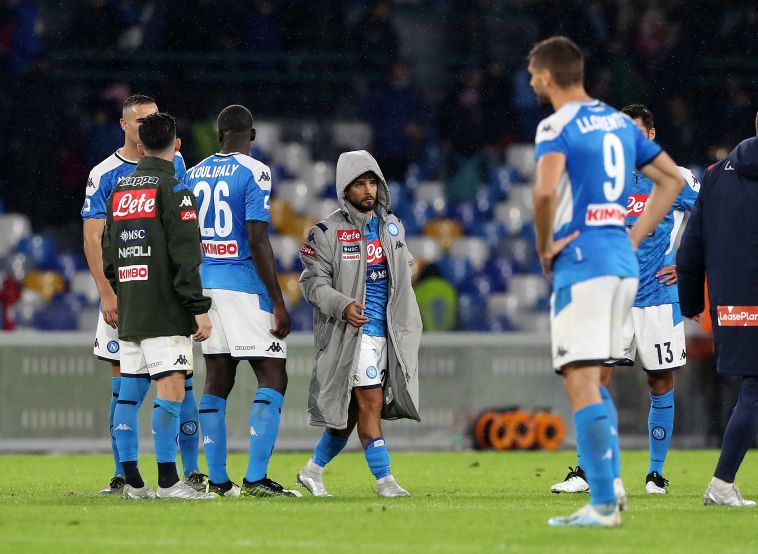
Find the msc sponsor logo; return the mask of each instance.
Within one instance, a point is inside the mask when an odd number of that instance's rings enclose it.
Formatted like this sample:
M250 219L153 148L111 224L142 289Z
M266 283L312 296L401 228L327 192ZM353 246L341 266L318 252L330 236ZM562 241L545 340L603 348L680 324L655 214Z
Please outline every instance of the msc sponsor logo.
M370 265L386 261L386 257L384 253L383 247L378 239L368 242L367 249L367 264Z
M645 208L650 195L646 194L633 194L629 196L627 204L627 216L641 216Z
M144 281L148 280L149 271L147 265L131 265L118 268L118 272L119 282L138 281Z
M357 242L361 240L361 235L359 230L355 229L351 230L337 230L337 237L340 242L345 242L349 243L353 242Z
M137 246L119 247L119 258L142 257L151 257L151 246L145 246L135 245Z
M107 343L107 349L110 353L114 353L114 354L118 352L120 348L120 346L119 342L115 340L112 340Z
M203 251L205 255L211 258L236 258L238 255L238 245L236 240L230 241L221 241L203 240L202 243Z
M342 252L345 253L359 253L360 251L360 245L356 244L352 245L343 245L342 248Z
M147 239L147 231L144 229L133 229L129 230L125 229L119 233L119 238L121 242L125 243L143 240Z
M381 270L373 270L368 273L367 279L372 282L382 281L387 279L387 272L386 268Z
M316 253L315 249L310 246L307 244L303 244L300 249L300 253L305 256L311 258L315 258Z
M188 421L181 424L180 428L182 433L186 435L194 435L197 431L197 426L196 422L192 421Z
M758 326L758 306L717 306L717 316L719 326Z
M196 221L197 219L197 215L195 210L194 209L192 210L185 210L180 212L180 217L182 221Z
M146 189L139 194L130 192L120 192L114 193L113 202L113 220L122 220L142 218L154 218L156 214L155 203L156 189Z
M597 226L616 225L623 226L625 221L626 213L622 206L614 203L607 203L605 204L592 204L588 205L586 213L585 222L586 226Z

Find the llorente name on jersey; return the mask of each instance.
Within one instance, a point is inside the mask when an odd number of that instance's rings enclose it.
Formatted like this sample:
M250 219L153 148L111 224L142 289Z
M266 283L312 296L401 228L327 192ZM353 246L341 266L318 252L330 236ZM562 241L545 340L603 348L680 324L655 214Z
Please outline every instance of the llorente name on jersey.
M211 179L222 176L232 176L240 166L237 164L231 164L227 165L212 166L208 165L195 167L191 172L191 178L206 178Z
M625 116L620 113L616 113L606 116L599 116L593 115L580 117L575 120L580 132L584 134L596 131L612 131L621 128L627 127L627 121Z

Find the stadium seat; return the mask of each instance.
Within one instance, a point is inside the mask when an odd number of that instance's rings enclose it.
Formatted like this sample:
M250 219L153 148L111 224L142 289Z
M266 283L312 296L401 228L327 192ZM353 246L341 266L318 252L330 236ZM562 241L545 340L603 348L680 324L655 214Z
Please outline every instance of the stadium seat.
M283 235L272 235L269 239L276 259L283 271L291 272L294 268L301 244L302 243L291 236Z
M64 292L66 288L63 276L57 272L36 270L28 273L24 281L24 287L38 293L45 302L49 302L54 295Z
M486 241L478 237L461 237L453 240L449 251L452 256L467 258L474 266L476 272L482 271L490 255L490 248Z
M286 180L279 183L272 188L273 195L277 198L287 201L293 210L300 215L304 214L312 201L313 197L304 181L298 180Z
M397 212L402 209L411 206L413 202L413 191L405 185L397 182L398 181L388 181L388 187L390 194L393 211Z
M294 211L288 201L282 198L276 197L270 199L270 211L269 215L273 229L279 232L286 223L295 217Z
M255 121L256 135L255 144L263 150L266 154L270 156L272 152L276 150L281 143L281 138L282 132L281 127L278 123L269 121L263 121L257 120Z
M72 331L78 329L78 317L77 312L72 307L70 302L64 297L60 297L55 299L47 306L35 313L33 320L35 329L46 331Z
M459 222L463 227L464 231L468 234L472 228L478 221L478 212L476 202L463 202L461 203L449 203L447 207L446 217Z
M509 236L519 236L525 224L524 210L510 202L502 202L495 207L494 220L504 225L507 231Z
M487 186L488 191L491 197L498 201L506 200L510 190L516 183L520 182L520 177L517 172L513 168L506 165L501 165L491 169L490 176Z
M370 126L365 123L359 122L343 122L332 123L330 130L331 142L334 147L341 150L357 150L366 149L370 146L373 136Z
M507 165L514 167L521 175L528 179L532 179L536 171L535 150L533 144L514 144L506 149L506 161Z
M525 332L539 333L545 335L550 334L550 319L548 313L534 312L527 312L519 315L518 322L518 329Z
M533 185L520 185L512 188L509 195L509 202L512 206L520 208L525 218L527 217L531 219L533 212Z
M304 144L297 142L279 144L272 152L272 158L274 162L283 166L289 176L299 178L306 177L305 173L311 161L311 156L310 149Z
M487 307L489 315L494 317L503 316L508 317L511 321L515 321L518 315L523 309L519 299L516 295L507 292L490 295L487 299Z
M31 328L34 324L34 316L36 312L44 307L45 303L41 296L38 292L28 289L24 289L21 293L21 297L17 303L13 306L13 317L16 327L20 329Z
M13 276L17 281L21 282L25 279L27 272L31 269L32 265L29 258L26 254L17 253L7 256L0 265L0 272Z
M290 311L291 321L291 327L293 331L306 332L313 332L313 309L307 302L302 301Z
M44 235L33 235L23 238L18 242L16 250L20 253L25 254L28 258L32 267L44 269L57 269L57 255L55 243L51 237Z
M406 244L412 255L419 260L422 260L427 263L435 263L441 259L443 255L443 250L439 242L434 237L406 237Z
M464 290L469 287L475 275L475 271L472 263L467 258L448 256L438 261L437 265L443 277L452 284L459 290Z
M90 307L88 308L84 308L78 313L77 322L77 326L78 330L91 332L96 329L99 316L99 309L96 307Z
M311 201L306 209L306 214L317 220L323 219L327 217L336 210L339 209L338 201L330 198L321 198L319 199L314 199Z
M487 323L486 330L490 332L497 333L511 332L517 329L516 328L510 318L506 315L490 315L487 319Z
M496 249L503 240L509 235L505 225L498 221L483 221L477 220L470 230L470 234L475 237L479 237L486 242L490 249Z
M540 299L549 295L549 285L546 279L541 275L526 274L522 275L516 275L512 276L508 284L508 292L512 294L518 298L520 306L524 309L531 309L535 307Z
M79 270L69 280L69 288L72 293L83 296L88 305L97 305L99 302L99 293L93 278L88 270Z
M491 279L496 290L506 290L508 282L515 272L516 264L512 258L504 256L496 256L490 258L485 265L485 272Z
M425 202L431 206L436 216L441 216L445 214L446 209L445 186L441 181L420 181L414 192L414 199L418 202Z
M312 164L309 171L309 175L306 180L314 194L321 195L325 188L334 188L336 180L336 167L333 163L321 161L317 161Z
M301 300L302 296L298 283L299 273L293 272L286 272L277 274L277 278L288 309L297 306Z
M449 250L455 240L463 236L463 230L461 226L458 222L448 219L436 219L427 222L423 228L423 235L436 238L445 251Z
M533 241L520 238L511 238L502 242L496 250L498 255L504 255L512 258L515 262L515 268L518 273L531 273L534 269L532 262L537 259L535 246Z
M15 213L9 213L0 215L0 259L13 252L21 239L31 236L32 232L31 224L29 218L24 215Z
M458 329L464 331L488 331L487 320L487 311L486 302L476 294L467 293L459 294L458 303Z
M58 256L56 264L63 274L65 279L70 282L78 271L87 270L87 265L86 260L83 254L79 252L66 252Z

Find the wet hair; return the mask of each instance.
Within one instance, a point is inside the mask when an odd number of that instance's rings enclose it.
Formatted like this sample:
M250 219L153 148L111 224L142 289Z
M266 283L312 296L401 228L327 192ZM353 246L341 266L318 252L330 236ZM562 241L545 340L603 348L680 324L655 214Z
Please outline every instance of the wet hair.
M219 114L217 120L218 131L224 134L229 133L240 134L245 133L249 134L253 127L253 117L250 111L245 107L241 105L231 105L224 108Z
M139 105L156 104L156 100L151 97L144 95L139 94L135 94L128 97L124 102L122 108L122 112L129 108L133 106Z
M584 75L584 58L578 46L566 36L554 36L536 44L529 53L527 58L537 69L549 69L555 82L559 87L564 88L574 85L583 83Z
M167 113L158 112L149 115L144 119L139 129L139 138L146 151L159 152L166 150L173 144L176 138L176 121L174 117Z
M635 119L639 118L644 126L648 131L654 127L654 119L653 114L644 104L631 104L622 108L621 112L629 116L630 118Z

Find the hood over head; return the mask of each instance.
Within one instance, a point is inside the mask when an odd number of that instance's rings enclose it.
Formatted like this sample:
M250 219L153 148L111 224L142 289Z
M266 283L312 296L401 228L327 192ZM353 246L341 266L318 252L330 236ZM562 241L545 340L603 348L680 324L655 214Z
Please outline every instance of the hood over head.
M758 180L758 136L744 140L738 144L729 155L728 159L736 172L742 177L750 179Z
M367 172L375 173L379 181L377 193L377 201L375 210L385 215L391 211L391 200L388 186L375 158L365 150L343 152L338 159L336 169L336 191L341 210L352 216L361 214L345 199L345 190L355 179Z

